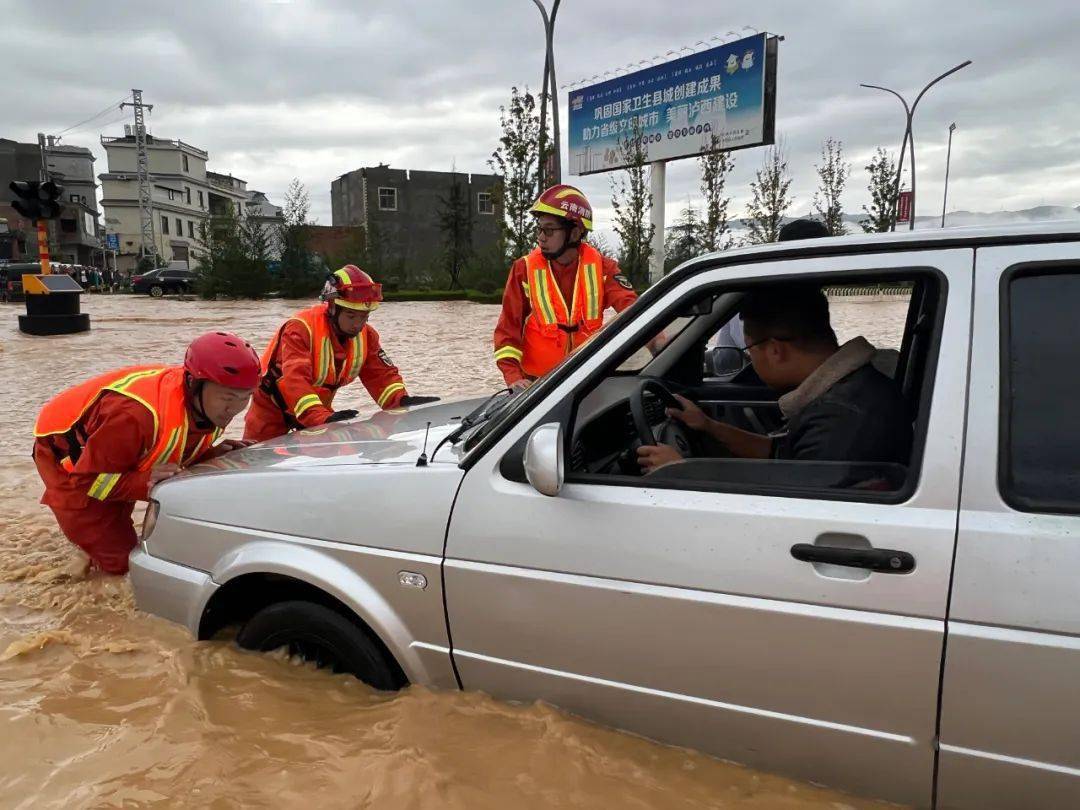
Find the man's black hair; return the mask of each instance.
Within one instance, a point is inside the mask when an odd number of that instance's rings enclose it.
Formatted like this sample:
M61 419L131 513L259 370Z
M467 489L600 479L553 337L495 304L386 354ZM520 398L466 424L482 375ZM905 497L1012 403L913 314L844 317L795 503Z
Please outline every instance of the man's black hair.
M788 223L781 228L777 240L781 242L787 241L826 237L830 235L828 230L822 222L812 219L798 219Z
M812 347L836 348L837 338L831 326L828 302L824 293L819 287L805 284L791 284L748 293L741 302L740 313L748 333L748 338L757 341L767 338L781 338Z

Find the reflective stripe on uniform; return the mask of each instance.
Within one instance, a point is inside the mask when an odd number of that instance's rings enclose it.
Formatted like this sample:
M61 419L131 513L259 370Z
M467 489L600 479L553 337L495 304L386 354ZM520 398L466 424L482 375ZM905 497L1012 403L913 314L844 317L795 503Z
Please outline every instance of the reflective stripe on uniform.
M595 264L586 265L584 274L586 287L586 320L595 320L601 318L600 301L600 291L597 278L597 268Z
M106 499L121 477L121 473L102 473L97 477L88 491L88 495L92 498L103 501Z
M170 434L166 445L162 452L151 462L153 466L165 463L176 448L179 438L181 432L180 428L175 428Z
M395 393L406 390L404 384L400 382L395 382L387 386L379 396L377 400L377 404L380 408L384 406L385 402Z
M70 456L66 456L59 461L59 466L64 470L69 473L73 472L74 468L74 463Z
M523 350L509 345L505 345L494 350L494 356L496 361L507 359L513 360L520 363L523 357Z
M294 407L294 416L298 418L309 409L322 404L322 402L318 395L312 393L304 396L299 399Z
M539 314L545 324L555 324L557 320L549 286L545 277L545 270L542 268L537 268L534 272L534 277L532 283L532 289L536 295L540 310Z

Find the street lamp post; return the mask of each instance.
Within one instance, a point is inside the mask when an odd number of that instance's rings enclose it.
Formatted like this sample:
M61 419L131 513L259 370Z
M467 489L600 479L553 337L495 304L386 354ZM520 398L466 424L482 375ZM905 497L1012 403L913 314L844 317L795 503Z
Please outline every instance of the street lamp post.
M945 228L945 221L948 189L949 173L951 158L951 146L953 133L956 128L955 122L950 124L948 131L948 142L946 166L942 209L941 228Z
M914 230L916 195L916 177L915 154L912 125L913 117L919 102L931 87L950 75L971 64L971 60L967 60L932 80L919 92L913 104L909 106L904 98L896 91L886 87L868 84L860 84L862 87L881 90L890 93L900 100L904 108L906 123L893 194L894 215L891 229L895 230L899 190L905 150L906 145L910 142L911 194L911 212L909 220L909 230Z
M539 141L541 158L543 157L546 134L546 116L549 87L552 99L553 149L553 168L552 179L556 184L561 182L561 171L559 113L553 49L553 36L555 21L561 0L554 0L550 16L540 0L533 0L541 14L545 31L545 59L541 98L541 108ZM542 159L539 171L539 192L543 191L546 182L545 171Z

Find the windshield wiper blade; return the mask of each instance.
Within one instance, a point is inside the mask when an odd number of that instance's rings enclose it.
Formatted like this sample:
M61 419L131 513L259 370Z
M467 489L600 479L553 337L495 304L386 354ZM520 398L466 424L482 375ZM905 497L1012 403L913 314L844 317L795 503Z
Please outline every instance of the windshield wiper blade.
M454 443L468 430L485 421L488 416L486 408L498 397L511 391L508 387L494 393L470 413L463 418L459 426L440 441L431 454L430 458L432 462L439 450L446 443Z

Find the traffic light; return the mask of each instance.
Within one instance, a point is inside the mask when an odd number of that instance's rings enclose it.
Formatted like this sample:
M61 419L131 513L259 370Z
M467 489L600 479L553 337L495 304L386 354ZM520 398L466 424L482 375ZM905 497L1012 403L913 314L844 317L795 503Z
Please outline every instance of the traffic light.
M58 201L63 192L63 188L51 180L46 182L30 181L12 181L9 185L10 189L17 195L18 199L13 200L12 207L23 216L34 221L45 219L54 219L59 217L61 213L61 205Z

